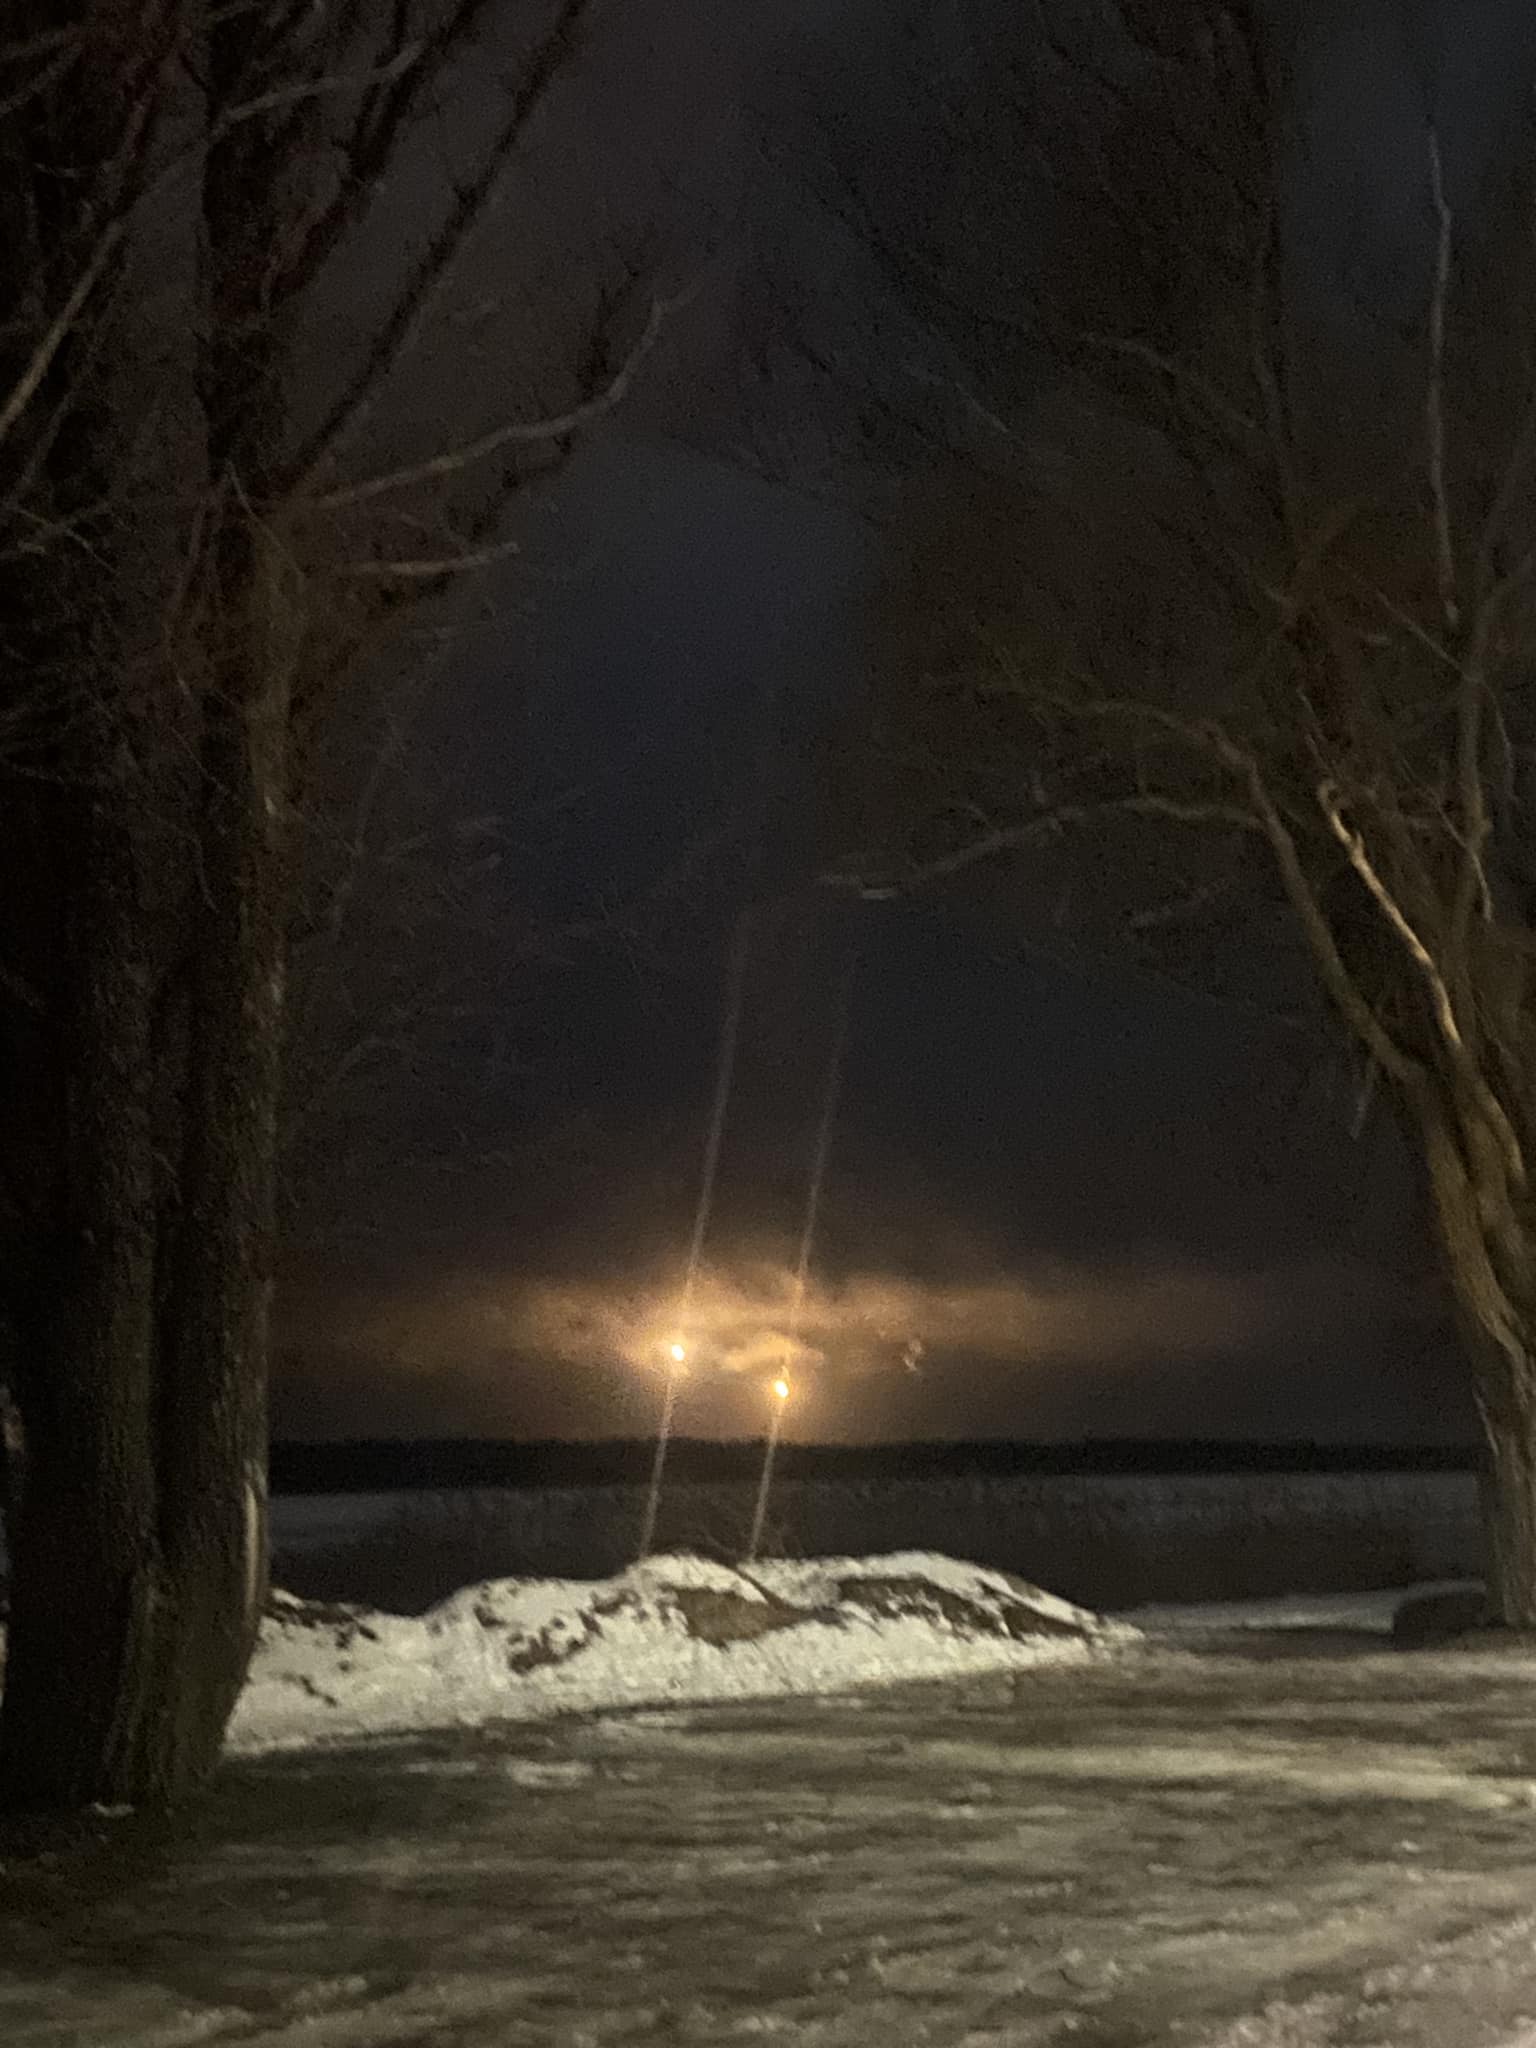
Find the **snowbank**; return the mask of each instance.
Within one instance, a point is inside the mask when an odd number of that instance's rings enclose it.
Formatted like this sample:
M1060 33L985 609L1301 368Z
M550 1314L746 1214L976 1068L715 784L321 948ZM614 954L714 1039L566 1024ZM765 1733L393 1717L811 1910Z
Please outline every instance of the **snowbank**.
M231 1747L251 1751L504 1719L529 1720L563 1712L655 1703L841 1691L857 1686L1015 1668L1085 1655L1138 1639L1139 1630L1098 1617L1003 1573L926 1553L765 1563L746 1571L685 1555L655 1557L606 1581L503 1580L467 1588L419 1618L273 1596L248 1683L230 1727Z

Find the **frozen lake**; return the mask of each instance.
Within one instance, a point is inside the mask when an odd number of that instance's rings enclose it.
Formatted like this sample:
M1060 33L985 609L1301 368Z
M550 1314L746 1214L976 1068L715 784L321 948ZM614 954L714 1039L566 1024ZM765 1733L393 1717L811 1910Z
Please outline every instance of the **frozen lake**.
M785 1479L773 1492L765 1549L799 1557L933 1549L1007 1570L1098 1608L1410 1583L1479 1573L1481 1553L1475 1478L1460 1472L879 1478L863 1482ZM607 1576L631 1560L642 1516L639 1488L613 1486L407 1494L287 1496L272 1503L277 1578L298 1592L416 1610L467 1583L503 1576ZM688 1483L666 1489L657 1547L738 1557L752 1513L751 1485Z

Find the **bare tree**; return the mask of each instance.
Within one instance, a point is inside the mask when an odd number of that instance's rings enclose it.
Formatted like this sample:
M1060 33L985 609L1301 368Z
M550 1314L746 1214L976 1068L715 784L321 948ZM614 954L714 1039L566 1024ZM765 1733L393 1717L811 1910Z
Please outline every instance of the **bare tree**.
M451 290L509 182L520 185L547 111L573 75L591 0L499 8L487 0L251 5L242 0L19 0L0 57L0 824L9 885L0 923L0 1037L7 1132L0 1181L0 1307L24 1455L8 1526L12 1573L0 1749L0 1803L47 1806L179 1798L210 1771L253 1646L266 1588L265 1385L287 954L297 869L292 824L318 730L413 615L513 547L506 508L619 402L660 333L666 306L639 300L639 270L605 256L529 316L527 294L477 335L509 351L494 380L467 378L466 314ZM446 162L434 211L418 174L441 132ZM502 217L502 274L531 253Z
M844 133L823 186L856 244L932 340L907 381L906 407L927 429L945 512L913 521L902 685L877 690L861 744L865 840L849 867L866 882L897 889L962 877L1025 890L1044 849L1072 845L1080 878L1142 919L1243 913L1262 945L1295 950L1420 1152L1490 1457L1491 1586L1499 1617L1536 1627L1536 984L1536 871L1532 862L1532 666L1536 656L1536 358L1531 349L1536 133L1507 130L1481 178L1451 176L1427 98L1420 134L1417 231L1368 286L1359 276L1360 238L1304 224L1306 106L1282 45L1240 1L1166 10L1125 2L1063 30L1040 8L1010 54L995 38L978 58L966 117L1013 176L955 213L931 187L893 211Z

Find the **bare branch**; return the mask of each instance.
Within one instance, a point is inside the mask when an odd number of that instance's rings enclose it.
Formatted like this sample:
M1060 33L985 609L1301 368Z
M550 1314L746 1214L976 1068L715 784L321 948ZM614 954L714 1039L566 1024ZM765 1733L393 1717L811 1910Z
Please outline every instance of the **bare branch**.
M654 300L643 332L612 378L598 391L564 412L535 420L509 422L468 443L414 464L304 499L304 509L329 511L346 508L460 473L508 447L546 444L566 439L608 417L626 398L635 378L657 344L667 319L690 302L701 285L698 281L673 298Z
M51 62L44 65L22 84L0 99L0 120L9 117L33 100L46 93L65 76L76 60L76 51L73 44L67 42L53 57ZM5 53L0 52L0 61L4 61Z
M1317 789L1317 802L1353 869L1408 952L1425 981L1440 1034L1452 1056L1452 1064L1478 1106L1503 1155L1506 1168L1515 1186L1524 1185L1525 1169L1520 1144L1507 1115L1469 1054L1448 985L1426 944L1402 910L1371 859L1361 834L1343 817L1336 790L1326 782Z
M1255 253L1249 308L1249 369L1263 404L1267 445L1280 490L1282 514L1294 547L1302 525L1301 499L1286 382L1287 363L1284 358L1283 292L1279 274L1282 260L1273 197L1264 209L1263 231Z
M360 86L392 81L411 69L419 61L422 45L412 44L378 68L338 72L277 87L222 110L199 149L204 149L240 126L297 104L354 90Z
M1386 591L1377 586L1371 589L1370 596L1390 619L1407 633L1436 660L1460 679L1465 673L1465 664L1444 642L1426 629L1424 625Z
M368 416L379 390L419 334L430 309L447 282L456 257L498 197L521 137L560 75L592 0L563 0L557 16L535 50L505 118L485 152L477 173L462 189L398 296L356 371L287 467L279 494L302 494L320 466Z
M1479 603L1496 602L1494 568L1495 556L1511 512L1529 493L1528 475L1532 458L1536 453L1536 382L1532 382L1519 425L1512 437L1500 480L1483 521L1477 555L1475 585Z
M1247 809L1233 805L1190 803L1148 792L1093 804L1063 804L1015 826L998 828L949 853L910 869L903 877L901 887L919 886L951 876L979 863L1025 848L1066 830L1101 823L1116 816L1151 817L1197 826L1217 826L1257 833L1264 828Z
M50 55L62 49L77 49L83 39L83 31L77 27L66 27L43 32L0 45L0 62L8 63L25 61L33 57Z
M274 285L274 300L284 303L305 291L369 206L401 133L425 104L434 84L476 33L494 0L459 0L450 15L419 50L416 62L391 80L381 81L364 94L353 125L341 148L344 167L339 189L309 220ZM408 46L412 0L391 0L389 26L382 39L386 67ZM351 0L336 32L343 47L355 31L367 0ZM301 140L292 130L280 139L279 149L292 150Z
M1231 878L1225 877L1218 880L1193 886L1177 897L1152 905L1132 914L1126 921L1126 929L1139 935L1162 928L1188 922L1207 911L1231 890ZM1254 829L1254 821L1243 814L1248 829Z
M1358 1141L1363 1133L1375 1100L1380 1070L1374 1058L1368 1056L1365 1063L1350 1120L1349 1133L1352 1141Z
M1354 870L1402 942L1427 983L1439 1027L1447 1044L1460 1053L1465 1047L1448 987L1430 952L1383 881L1364 844L1363 836L1343 816L1336 788L1326 781L1317 788L1317 799L1321 811Z
M1381 1068L1406 1087L1415 1088L1423 1078L1423 1065L1396 1042L1347 967L1329 918L1309 877L1296 837L1270 791L1257 757L1214 720L1188 721L1158 704L1135 699L1071 696L1045 691L1042 700L1058 711L1086 720L1114 721L1149 726L1221 765L1248 793L1252 816L1270 843L1283 887L1304 934L1326 990L1349 1025ZM1020 688L1015 670L1012 689Z
M33 351L0 408L0 445L13 432L68 340L82 312L126 238L127 220L120 216L107 225L61 307Z
M1483 774L1483 717L1489 692L1485 659L1485 642L1489 624L1485 610L1480 610L1473 629L1472 643L1463 662L1457 701L1456 763L1461 854L1450 918L1448 953L1453 972L1460 974L1466 958L1469 929L1475 908L1487 922L1493 915L1492 895L1485 863L1485 850L1492 828Z
M521 543L512 537L499 542L438 558L378 560L349 564L342 573L355 578L408 582L429 582L453 577L486 567L520 553Z
M14 430L79 323L88 304L127 239L137 208L158 196L235 129L285 105L346 91L373 77L392 77L403 67L400 60L376 73L338 74L293 84L223 110L205 134L162 166L141 191L126 193L102 228L73 285L0 406L0 444Z
M1429 367L1425 395L1428 465L1440 603L1448 626L1454 633L1459 623L1455 559L1446 466L1446 443L1444 401L1444 363L1447 309L1453 250L1453 217L1444 193L1441 155L1437 132L1431 127L1427 143L1431 197L1437 224L1435 267L1429 314Z
M1136 361L1153 370L1175 388L1180 388L1196 397L1212 419L1220 422L1241 442L1256 444L1263 440L1263 430L1258 421L1227 398L1211 380L1188 364L1135 338L1088 333L1084 338L1087 344L1103 352Z
M1325 988L1346 1021L1383 1071L1411 1090L1423 1080L1422 1064L1398 1045L1347 968L1332 927L1306 871L1296 839L1270 795L1257 760L1234 747L1233 767L1242 775L1269 838L1286 894L1307 940Z

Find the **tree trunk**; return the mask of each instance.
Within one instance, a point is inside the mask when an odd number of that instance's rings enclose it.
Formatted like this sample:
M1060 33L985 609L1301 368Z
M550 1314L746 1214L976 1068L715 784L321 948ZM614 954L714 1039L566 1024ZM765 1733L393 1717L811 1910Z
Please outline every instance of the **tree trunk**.
M122 1068L84 1070L103 1122L85 1136L67 1179L74 1215L31 1281L16 1394L27 1443L26 1483L14 1521L9 1641L0 1714L0 1806L17 1809L177 1802L210 1774L253 1647L266 1587L266 1336L270 1287L272 1139L280 965L250 919L206 917L185 1073L177 1199L156 1212L154 1135Z
M214 1767L255 1639L266 1588L266 1353L272 1258L274 1157L284 963L283 893L287 671L258 625L261 544L246 544L243 655L207 698L196 781L197 880L190 903L183 1029L166 1034L153 964L167 913L143 845L144 786L125 773L120 790L91 799L67 885L69 974L64 999L64 1143L45 1226L29 1233L26 1269L15 1282L16 1388L27 1448L26 1484L15 1521L8 1650L0 1714L0 1806L16 1809L175 1802L198 1788Z
M28 1283L16 1395L26 1440L26 1484L13 1519L11 1613L0 1721L0 1806L18 1809L177 1802L211 1773L253 1646L266 1586L266 1331L270 1277L274 1034L266 1025L281 978L248 919L205 920L186 1066L181 1075L183 1146L175 1201L156 1207L157 1137L144 1113L150 1054L145 1033L124 1033L147 1078L132 1084L123 1060L78 1066L87 1107L66 1183L70 1214Z
M74 1372L64 1398L50 1402L50 1426L29 1425L29 1481L15 1525L5 1690L0 1725L0 1808L66 1810L93 1804L173 1804L199 1787L213 1767L248 1658L245 1630L247 1503L243 1477L230 1469L206 1475L198 1518L213 1539L205 1549L161 1547L156 1529L154 1480L109 1432L81 1430L86 1374Z
M1510 1628L1536 1630L1536 1319L1532 1278L1536 1273L1536 1211L1510 1175L1507 1151L1491 1138L1483 1113L1447 1114L1442 1101L1425 1089L1415 1101L1430 1192L1449 1288L1456 1306L1488 1454L1481 1492L1491 1619Z
M20 1415L10 1391L9 1378L0 1378L0 1544L9 1545L7 1533L19 1508L22 1484L24 1444Z
M1525 1399L1488 1426L1490 1460L1484 1494L1484 1514L1488 1553L1488 1580L1492 1617L1507 1627L1536 1631L1536 1389L1527 1388Z
M169 10L159 45L141 51L133 25L87 39L80 89L51 113L44 192L56 194L63 227L89 249L99 228L79 210L95 169L128 156L139 118L178 118L158 67L197 47L207 114L193 335L203 445L174 480L199 502L191 530L144 538L176 601L163 607L144 578L119 488L127 390L100 369L51 449L59 516L109 499L116 507L105 554L57 550L15 584L5 623L32 618L41 588L55 600L29 657L85 709L58 737L59 760L20 839L48 860L45 928L33 948L44 1009L42 1080L18 1065L33 1098L46 1088L34 1199L14 1206L0 1281L17 1340L14 1392L26 1439L26 1483L15 1522L9 1643L0 1718L0 1805L28 1808L177 1801L211 1773L254 1643L266 1591L266 1381L286 912L287 744L303 591L276 526L267 459L281 437L280 343L267 293L292 198L261 175L260 119L286 123L290 108L230 120L277 47L262 10L202 10L185 50L186 10Z

